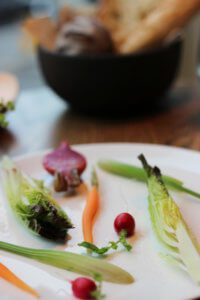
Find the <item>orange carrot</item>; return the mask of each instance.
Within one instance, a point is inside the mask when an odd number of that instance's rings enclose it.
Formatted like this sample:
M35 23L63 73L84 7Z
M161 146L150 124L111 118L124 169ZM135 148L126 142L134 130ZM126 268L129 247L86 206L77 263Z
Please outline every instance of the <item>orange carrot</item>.
M29 286L19 278L5 266L1 263L0 264L0 277L14 285L24 291L31 294L36 297L39 298L39 294L34 289Z
M97 178L95 173L93 173L92 182L92 187L91 189L88 193L86 205L84 209L82 220L82 224L83 230L84 241L88 242L93 243L93 225L95 216L97 213L99 206L99 195Z

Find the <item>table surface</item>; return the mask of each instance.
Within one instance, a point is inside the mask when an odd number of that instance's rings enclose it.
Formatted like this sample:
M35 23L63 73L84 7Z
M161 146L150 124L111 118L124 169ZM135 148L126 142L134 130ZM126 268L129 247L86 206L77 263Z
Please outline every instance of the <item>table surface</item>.
M115 142L127 142L144 143L163 144L184 147L197 150L200 150L200 89L197 85L190 88L181 87L172 90L171 94L168 98L163 100L157 108L153 108L151 112L145 113L133 112L132 116L126 117L119 119L112 119L98 118L80 115L70 110L69 106L46 87L40 87L22 92L18 99L15 111L8 114L8 118L10 125L7 130L0 130L0 155L7 154L14 156L20 155L44 149L58 145L61 140L66 140L73 144Z

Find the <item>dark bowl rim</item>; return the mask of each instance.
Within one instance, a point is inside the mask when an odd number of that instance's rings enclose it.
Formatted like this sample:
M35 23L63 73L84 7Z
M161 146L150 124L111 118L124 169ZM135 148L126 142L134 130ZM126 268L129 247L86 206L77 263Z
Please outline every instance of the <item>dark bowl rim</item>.
M136 57L135 58L142 56L145 56L154 54L159 53L168 49L169 49L175 45L182 44L183 40L183 34L179 33L176 37L169 41L159 46L151 48L151 49L141 51L133 53L123 54L115 54L111 53L97 54L91 54L71 55L61 54L52 50L50 50L40 45L38 45L37 50L39 53L44 53L49 55L53 57L56 57L74 60L77 59L99 60L104 59L115 59L124 58L124 59Z

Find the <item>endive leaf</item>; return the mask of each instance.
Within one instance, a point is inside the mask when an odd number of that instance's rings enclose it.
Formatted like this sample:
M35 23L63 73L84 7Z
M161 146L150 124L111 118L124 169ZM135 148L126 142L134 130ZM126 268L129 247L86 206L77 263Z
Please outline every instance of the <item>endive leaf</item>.
M13 161L8 158L4 158L1 165L2 169L2 176L4 189L11 207L16 216L21 220L26 227L30 229L35 233L49 239L64 242L67 238L67 234L69 229L73 228L73 225L65 212L52 197L50 191L44 187L43 182L32 178L25 174L17 167Z
M139 158L142 163L147 176L147 182L149 194L148 200L149 204L149 210L154 231L158 239L163 245L164 254L172 263L177 262L181 268L185 268L188 273L196 283L200 284L200 247L193 235L193 234L186 224L178 206L169 194L163 181L160 170L156 167L153 168L149 166L144 156L140 154Z

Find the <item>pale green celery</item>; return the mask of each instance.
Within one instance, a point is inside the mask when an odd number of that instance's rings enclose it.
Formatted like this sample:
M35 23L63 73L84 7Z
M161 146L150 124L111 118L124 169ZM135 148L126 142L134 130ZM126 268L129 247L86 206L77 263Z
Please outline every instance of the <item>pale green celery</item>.
M116 175L131 179L135 179L139 181L145 182L147 181L147 177L145 172L142 168L132 165L127 164L112 160L102 160L98 162L98 166L103 170ZM199 199L200 199L200 193L193 191L192 190L185 187L183 182L175 178L165 175L163 175L162 178L167 187L173 190L184 192Z
M100 274L104 281L121 284L130 284L134 282L134 279L131 274L130 274L121 268L115 265L109 263L103 260L91 257L64 251L47 250L39 249L33 249L19 246L3 242L0 242L0 250L6 251L15 254L29 258L38 261L42 263L83 275L93 277L97 274Z
M149 211L153 228L159 242L161 242L163 246L164 256L166 260L172 262L180 267L185 269L194 281L200 284L200 245L198 244L191 231L186 224L180 211L177 205L169 194L161 176L160 170L156 167L153 168L149 166L144 156L141 154L139 158L142 163L147 176L147 182L149 194L148 200L149 204Z

